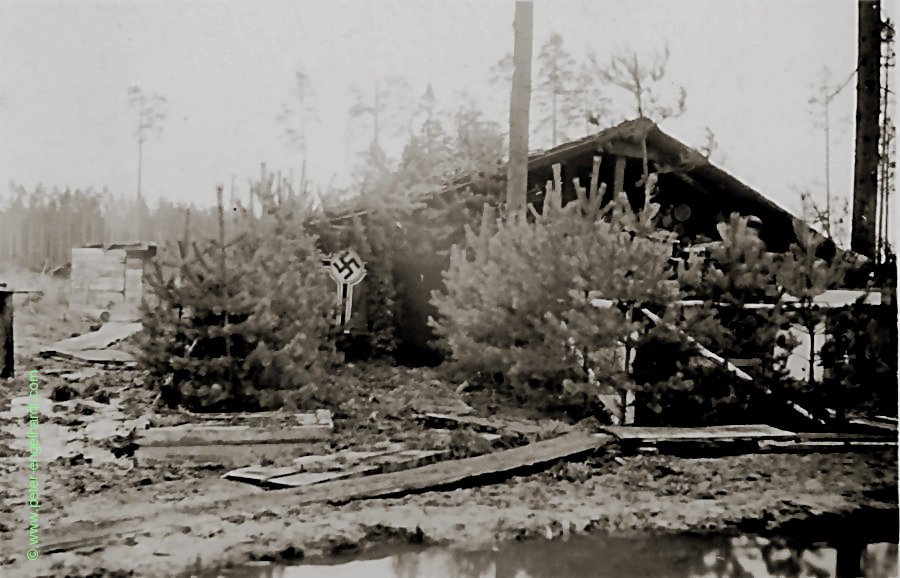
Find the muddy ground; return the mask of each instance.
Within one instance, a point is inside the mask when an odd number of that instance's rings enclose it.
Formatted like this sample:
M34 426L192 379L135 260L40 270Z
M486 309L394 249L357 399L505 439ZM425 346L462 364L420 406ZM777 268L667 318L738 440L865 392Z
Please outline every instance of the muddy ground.
M36 356L41 344L88 329L84 323L41 318L40 312L22 306L17 313L17 373L3 388L0 412L0 576L124 575L147 576L191 575L256 560L294 560L344 553L395 542L477 545L512 539L555 538L578 532L710 531L774 531L793 520L828 514L844 515L862 508L897 509L897 463L895 450L813 454L763 454L694 459L650 455L620 456L612 444L581 464L561 464L546 471L489 486L421 494L398 499L357 501L341 506L318 504L298 506L285 499L271 505L241 498L265 493L263 489L221 479L225 465L188 459L152 464L135 455L129 432L144 425L172 425L186 418L157 406L146 375L133 368L98 369ZM412 409L447 409L468 404L480 415L502 415L504 405L483 392L457 391L458 384L446 381L437 370L398 368L373 364L347 368L339 380L354 400L335 409L335 440L294 450L297 455L346 447L366 449L379 440L401 441L416 447L451 447L457 455L501 449L527 440L499 439L487 447L473 440L436 436L412 419ZM42 401L41 547L38 560L28 560L26 444L22 401L30 368L40 371ZM514 417L538 417L535 411L518 410Z

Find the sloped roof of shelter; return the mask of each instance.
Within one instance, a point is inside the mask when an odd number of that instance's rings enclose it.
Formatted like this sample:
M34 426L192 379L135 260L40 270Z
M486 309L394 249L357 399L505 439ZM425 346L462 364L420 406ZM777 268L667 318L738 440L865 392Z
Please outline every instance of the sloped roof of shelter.
M538 171L580 156L598 154L611 154L634 158L643 158L642 141L646 137L647 158L657 166L659 173L672 173L685 180L691 185L712 195L723 195L753 206L757 206L769 213L776 214L790 222L798 218L767 197L710 162L701 153L662 131L654 122L646 118L630 120L575 141L563 144L548 150L534 153L529 156L529 172Z

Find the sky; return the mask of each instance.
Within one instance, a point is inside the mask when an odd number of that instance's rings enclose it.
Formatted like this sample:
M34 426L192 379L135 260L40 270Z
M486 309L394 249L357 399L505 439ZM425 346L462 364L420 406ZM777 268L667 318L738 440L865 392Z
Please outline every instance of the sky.
M143 190L146 197L210 204L218 183L246 190L248 179L259 174L259 163L299 176L299 155L282 139L277 113L290 100L295 70L306 71L317 93L318 121L308 127L308 174L317 186L348 183L351 172L346 135L359 128L348 117L352 84L369 91L378 80L402 74L409 82L412 99L418 99L430 82L442 106L454 107L463 88L497 120L506 124L508 97L489 83L490 67L513 48L513 0L320 0L138 0L0 0L0 182L33 186L109 189L119 194L135 194L137 178L136 114L125 93L133 85L168 98L167 117L160 134L144 143ZM534 10L534 53L554 31L577 57L592 49L602 60L621 49L647 54L667 43L671 54L665 78L687 89L686 114L660 123L663 130L692 146L702 146L707 126L717 137L719 165L796 214L801 210L797 188L813 189L819 202L824 200L825 139L808 102L826 65L839 83L856 67L856 3L850 0L536 0ZM833 197L848 200L852 190L855 79L832 103L831 180Z

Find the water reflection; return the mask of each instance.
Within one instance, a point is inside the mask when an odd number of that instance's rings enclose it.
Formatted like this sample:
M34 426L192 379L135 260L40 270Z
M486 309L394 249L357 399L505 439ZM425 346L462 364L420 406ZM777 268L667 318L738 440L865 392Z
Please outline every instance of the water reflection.
M541 542L535 541L506 544L494 550L473 551L433 548L403 552L379 559L359 559L331 565L306 565L268 568L257 574L261 578L347 578L364 576L368 578L523 578L664 576L689 578L750 577L804 577L864 576L872 578L897 577L897 545L885 543L840 547L789 548L762 538L753 537L717 538L684 536L624 537L579 536L566 541Z

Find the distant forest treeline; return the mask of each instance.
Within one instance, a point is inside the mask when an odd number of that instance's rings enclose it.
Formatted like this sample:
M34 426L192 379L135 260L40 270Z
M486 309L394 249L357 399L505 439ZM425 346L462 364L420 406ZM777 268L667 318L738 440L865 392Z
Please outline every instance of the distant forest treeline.
M199 209L161 199L152 210L142 197L114 195L108 191L59 189L48 190L40 186L30 192L21 186L11 185L6 199L0 199L0 264L13 264L36 271L46 271L70 261L70 248L93 244L104 245L142 241L164 244L169 240L181 238L184 233L186 212L190 208L191 228L213 225L215 217L212 209Z

